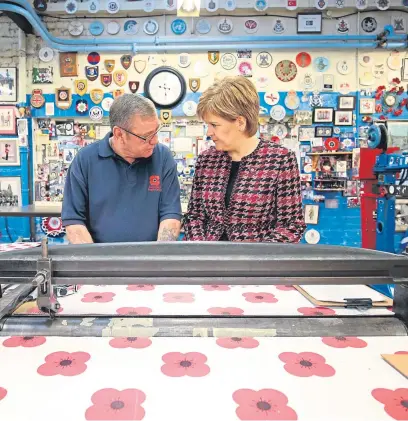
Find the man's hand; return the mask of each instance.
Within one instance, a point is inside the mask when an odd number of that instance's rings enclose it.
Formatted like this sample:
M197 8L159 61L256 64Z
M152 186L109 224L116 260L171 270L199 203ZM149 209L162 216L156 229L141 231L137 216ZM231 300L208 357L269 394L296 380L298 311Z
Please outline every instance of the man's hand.
M71 244L88 244L93 243L93 240L89 232L85 226L81 225L77 224L79 225L70 225L66 227L66 231L68 240Z
M157 241L166 242L177 241L180 233L181 225L180 221L179 221L175 219L166 219L168 220L163 220L160 225L158 235Z

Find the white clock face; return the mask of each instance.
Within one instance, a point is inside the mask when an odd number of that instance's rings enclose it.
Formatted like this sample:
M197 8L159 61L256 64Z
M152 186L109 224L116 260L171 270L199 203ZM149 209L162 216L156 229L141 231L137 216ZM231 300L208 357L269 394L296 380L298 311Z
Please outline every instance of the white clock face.
M151 80L149 87L150 95L152 100L158 104L164 106L172 104L177 101L180 97L182 93L182 87L179 78L175 74L168 72L163 71L154 76Z

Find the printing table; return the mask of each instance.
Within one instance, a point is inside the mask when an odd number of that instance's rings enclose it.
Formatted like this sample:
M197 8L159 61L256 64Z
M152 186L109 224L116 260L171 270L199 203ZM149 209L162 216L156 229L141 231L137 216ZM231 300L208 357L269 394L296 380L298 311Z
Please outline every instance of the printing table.
M383 360L381 354L408 353L407 325L389 309L317 309L288 283L295 273L289 273L281 250L281 280L260 276L267 266L274 271L269 257L256 245L233 245L232 260L226 262L221 256L228 253L224 247L193 257L187 255L190 264L196 259L195 267L178 276L175 267L179 256L175 247L163 245L129 246L113 246L122 256L110 267L109 260L99 261L111 247L95 247L96 253L93 257L89 247L50 246L54 282L65 281L68 273L75 270L82 275L81 289L75 294L59 299L62 309L51 319L38 310L35 302L25 303L6 318L0 336L0 414L8 421L43 421L51 413L60 420L208 420L233 421L237 420L372 421L408 420L408 380ZM0 274L6 272L20 284L16 289L27 286L22 278L32 272L32 262L41 257L41 248L0 254ZM396 288L403 285L398 276L408 268L404 259L373 252L360 252L377 272L371 279L389 276L397 266ZM328 257L334 282L358 277L356 266L350 261L348 271L342 270ZM233 272L233 261L243 276L237 275L235 285L230 276L217 277L217 283L211 282L211 271ZM303 265L315 283L323 281L323 266L317 262L315 270ZM311 246L285 248L290 255L311 252ZM260 283L240 283L250 272ZM258 254L258 263L245 259L245 255ZM92 261L93 271L88 273L84 261ZM120 266L124 269L114 277L109 273ZM273 245L269 248L271 256L278 251ZM99 279L99 284L89 284L90 278ZM128 283L118 281L125 274ZM191 273L192 282L183 281ZM134 253L134 259L124 259ZM61 402L61 390L66 401ZM375 255L379 263L372 263ZM137 282L131 282L132 273Z

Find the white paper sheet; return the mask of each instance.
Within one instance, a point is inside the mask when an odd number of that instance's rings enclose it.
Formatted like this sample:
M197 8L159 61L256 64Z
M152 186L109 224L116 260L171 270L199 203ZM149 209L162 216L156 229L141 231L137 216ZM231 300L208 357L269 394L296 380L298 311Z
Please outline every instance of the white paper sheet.
M345 302L345 298L369 298L373 301L384 301L385 297L373 289L364 285L299 285L301 288L318 301L322 301Z
M178 137L173 139L173 151L176 152L192 152L192 139L187 137Z
M202 124L198 125L188 125L186 126L185 135L187 136L196 137L200 137L204 135L204 128Z

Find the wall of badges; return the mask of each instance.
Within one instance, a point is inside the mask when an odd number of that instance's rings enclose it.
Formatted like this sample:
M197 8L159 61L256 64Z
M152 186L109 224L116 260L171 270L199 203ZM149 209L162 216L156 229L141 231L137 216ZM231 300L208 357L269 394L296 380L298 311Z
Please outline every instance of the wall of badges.
M63 197L64 178L68 167L79 148L102 137L108 129L107 119L113 99L126 92L149 96L156 103L159 117L166 125L159 140L169 146L175 156L182 192L183 209L187 208L196 156L212 144L205 136L206 125L197 120L196 109L201 93L215 81L229 75L243 75L255 83L260 96L259 135L296 151L301 172L305 215L311 234L306 235L304 241L359 246L361 242L360 209L359 150L367 145L366 135L368 126L377 119L399 122L408 119L407 102L408 63L404 52L387 50L315 49L307 41L298 49L243 49L219 50L213 41L204 52L182 51L170 53L150 51L131 54L104 53L95 48L86 53L60 53L50 48L38 37L28 36L27 41L27 86L29 117L33 121L34 179L34 200L38 203L60 202ZM113 0L102 3L92 0L84 3L71 0L64 3L44 3L38 0L37 11L46 8L45 24L52 35L73 40L124 39L144 42L174 38L216 37L225 41L227 36L242 37L300 35L355 35L377 35L388 25L392 25L396 34L406 33L406 11L386 10L395 4L385 0L370 4L365 0L316 1L306 16L302 0L284 2L279 11L265 0L254 1L252 12L240 10L236 0L208 0L200 5L207 12L200 17L196 11L173 13L177 4L171 0L164 1L165 12L151 0L132 2ZM182 94L167 102L159 92L149 89L163 72L171 72ZM404 127L396 125L393 140L402 144L408 143ZM67 14L62 20L53 11ZM45 233L39 224L39 233Z

